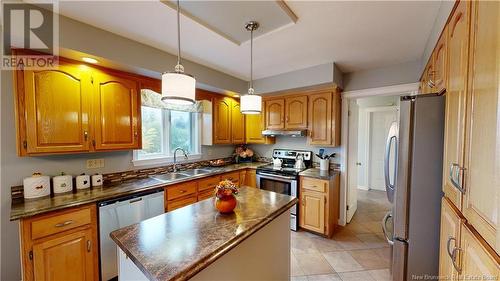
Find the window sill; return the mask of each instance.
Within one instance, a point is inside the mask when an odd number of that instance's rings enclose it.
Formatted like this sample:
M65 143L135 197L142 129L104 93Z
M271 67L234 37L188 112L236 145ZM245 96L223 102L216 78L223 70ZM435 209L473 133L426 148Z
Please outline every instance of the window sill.
M133 166L147 166L165 164L173 164L174 157L173 156L169 156L167 157L158 157L142 159L135 159L135 156L133 160L132 159ZM192 155L188 155L188 159L186 161L183 155L181 155L177 156L177 164L190 162L193 160L198 160L202 158L202 154L190 154Z

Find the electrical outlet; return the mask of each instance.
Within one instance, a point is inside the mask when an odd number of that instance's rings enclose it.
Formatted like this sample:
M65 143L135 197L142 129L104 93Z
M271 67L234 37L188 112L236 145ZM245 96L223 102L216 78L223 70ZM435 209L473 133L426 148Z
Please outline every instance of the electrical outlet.
M104 159L90 159L86 161L86 167L89 169L103 168L104 166Z

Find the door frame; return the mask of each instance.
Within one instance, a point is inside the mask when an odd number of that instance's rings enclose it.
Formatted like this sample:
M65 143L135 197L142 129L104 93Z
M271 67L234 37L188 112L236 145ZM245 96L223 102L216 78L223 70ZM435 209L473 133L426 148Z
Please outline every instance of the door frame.
M398 111L398 106L394 105L395 106L379 106L367 107L360 109L367 114L366 115L364 120L365 124L365 137L366 141L364 147L365 145L365 153L364 157L365 161L365 165L360 167L365 170L364 176L364 180L367 186L360 186L358 182L358 189L371 190L370 183L371 169L368 168L371 159L370 155L371 147L371 142L372 140L370 136L371 130L370 124L372 116L371 118L372 113L377 112L385 112ZM358 155L358 161L359 159L359 153ZM373 190L378 190L377 188ZM359 127L359 122L358 125Z
M410 83L381 87L349 91L342 92L341 129L341 154L340 161L341 165L340 182L339 222L338 220L339 225L346 225L347 221L347 212L348 168L347 170L349 160L348 149L349 145L348 141L349 137L348 135L349 127L348 117L349 111L349 103L351 99L356 99L365 97L382 96L394 96L415 95L419 93L420 82L415 82L414 83ZM348 210L352 212L356 210Z

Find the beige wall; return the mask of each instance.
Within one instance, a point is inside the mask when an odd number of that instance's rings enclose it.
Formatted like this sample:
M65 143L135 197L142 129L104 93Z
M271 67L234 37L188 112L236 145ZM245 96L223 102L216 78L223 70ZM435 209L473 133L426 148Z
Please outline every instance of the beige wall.
M30 157L18 157L16 153L16 138L14 116L13 81L11 71L1 71L0 121L1 127L0 134L1 158L0 175L8 175L0 178L1 190L0 199L1 233L0 231L1 270L0 280L20 280L19 244L18 233L18 222L9 222L10 206L10 186L22 185L22 179L37 171L50 175L54 175L63 171L75 175L83 172L90 173L104 173L128 170L135 168L131 165L132 151L56 156ZM60 21L60 44L62 48L73 50L105 58L117 64L147 71L160 72L172 68L175 63L175 57L159 50L88 25L63 17ZM235 91L246 90L247 82L195 63L186 61L184 64L191 74L195 75L198 82L220 89ZM233 146L202 147L203 159L229 156L233 150ZM84 160L93 158L105 158L105 168L92 170L86 170Z

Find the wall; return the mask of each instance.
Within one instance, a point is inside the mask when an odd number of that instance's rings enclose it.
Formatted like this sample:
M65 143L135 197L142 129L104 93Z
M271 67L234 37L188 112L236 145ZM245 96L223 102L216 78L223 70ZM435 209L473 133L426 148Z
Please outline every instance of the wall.
M276 139L276 143L272 145L250 145L249 147L255 151L259 156L268 157L272 157L272 153L273 149L288 149L307 150L311 151L316 154L320 148L325 148L325 154L337 153L336 154L335 158L331 160L331 163L335 163L340 164L340 155L341 147L331 147L311 146L307 144L307 137L299 137L277 136ZM313 162L318 162L319 160L315 155L314 157Z
M1 255L0 259L1 267L1 280L20 280L19 244L18 233L18 222L10 222L8 218L10 213L10 187L22 184L22 179L36 171L51 175L57 174L62 171L75 175L83 172L92 173L98 172L103 173L114 172L132 169L132 151L60 156L28 157L18 157L16 153L16 138L14 116L13 84L11 71L1 71L1 94L0 98L1 126L0 136L1 154L1 174L10 176L0 178L1 192L0 196L1 216ZM122 65L138 67L156 72L172 68L175 63L175 57L159 50L67 18L62 17L60 21L60 45L64 48L77 50L100 57L104 57ZM236 91L243 91L246 87L246 82L203 66L186 61L185 66L190 72L196 76L199 82L206 83L218 88ZM233 146L202 147L203 158L227 157L233 152ZM105 167L101 169L89 170L85 169L85 159L105 158Z
M291 89L301 88L320 85L332 84L334 83L341 87L342 87L342 74L334 63L329 63L302 69L281 74L265 78L254 80L254 87L257 93L267 93L285 91Z
M343 76L344 91L350 91L364 89L381 87L415 82L419 81L421 70L421 62L419 59L418 61L414 61L385 67L348 73Z

